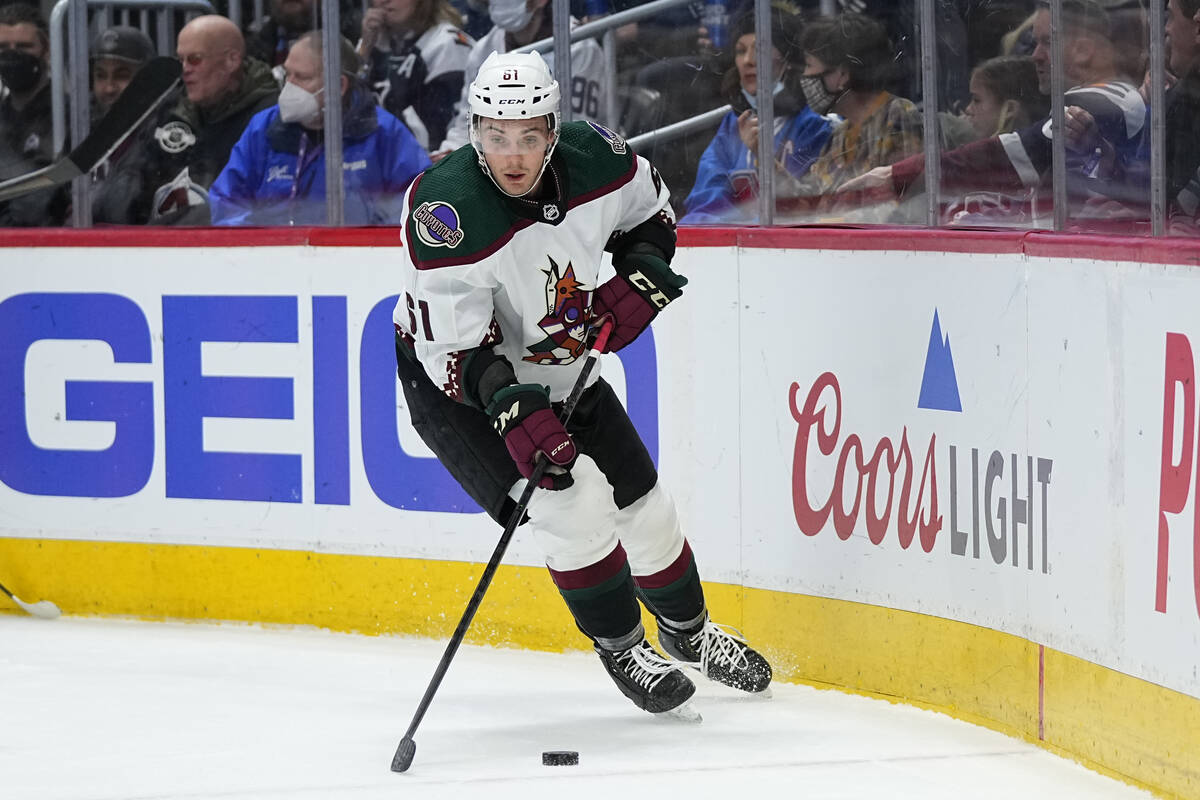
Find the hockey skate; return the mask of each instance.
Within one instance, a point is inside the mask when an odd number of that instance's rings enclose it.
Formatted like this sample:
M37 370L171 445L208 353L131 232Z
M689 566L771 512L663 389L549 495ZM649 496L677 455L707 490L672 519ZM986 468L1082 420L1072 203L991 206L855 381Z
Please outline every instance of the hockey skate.
M671 629L660 622L658 636L660 644L671 658L697 669L708 678L748 693L768 696L772 670L766 659L748 645L738 632L706 619L699 631L682 632Z
M596 646L596 651L608 672L620 690L638 707L653 714L671 712L683 719L699 719L698 714L688 712L683 706L695 693L695 685L675 664L661 656L644 638L638 645L622 651L609 651Z

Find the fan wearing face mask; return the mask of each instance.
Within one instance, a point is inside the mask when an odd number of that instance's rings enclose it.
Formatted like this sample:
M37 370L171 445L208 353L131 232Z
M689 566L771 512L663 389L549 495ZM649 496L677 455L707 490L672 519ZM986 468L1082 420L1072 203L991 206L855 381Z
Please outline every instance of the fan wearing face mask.
M867 16L850 12L814 20L806 28L803 40L805 67L801 83L809 106L815 113L837 115L834 130L823 151L802 180L777 182L777 197L798 198L796 203L784 203L781 212L795 211L808 216L826 216L833 211L832 192L842 183L874 167L893 163L922 150L922 114L911 101L888 92L895 52L882 24ZM864 218L856 221L883 221Z
M34 6L17 3L0 7L0 84L5 90L0 96L0 180L31 172L52 162L54 156L49 78L49 48L46 22ZM0 226L40 226L61 224L66 217L66 192L44 190L0 204Z
M404 121L426 149L440 144L445 137L464 84L464 72L474 40L461 29L462 17L449 0L374 0L364 17L358 51L367 64L368 79L380 105Z
M685 201L686 212L680 224L706 224L753 223L757 217L758 108L765 101L756 66L755 17L751 11L738 19L731 28L730 40L734 50L734 65L725 75L722 93L733 109L723 119L715 137L701 156L693 189ZM771 28L773 52L772 75L774 86L770 94L774 111L774 167L796 178L803 177L829 138L832 123L807 107L799 81L802 70L801 37L803 30L799 14L778 4L771 11Z
M324 83L320 30L304 35L293 44L284 63L286 79L277 104L252 118L208 194L215 225L318 225L326 222L324 109L330 93ZM403 122L377 106L369 89L356 77L361 63L351 43L340 36L342 69L337 93L342 111L344 203L345 222L351 225L398 224L401 218L400 204L403 192L414 177L431 164L426 153Z
M467 59L464 76L466 84L455 108L455 114L443 141L431 151L433 160L437 161L470 141L470 109L469 86L487 57L494 52L502 54L553 35L550 0L488 0L488 10L494 27L476 42ZM562 89L564 104L569 103L574 119L605 123L603 116L608 94L613 89L608 84L603 51L594 39L574 43L570 48L572 76L571 87Z

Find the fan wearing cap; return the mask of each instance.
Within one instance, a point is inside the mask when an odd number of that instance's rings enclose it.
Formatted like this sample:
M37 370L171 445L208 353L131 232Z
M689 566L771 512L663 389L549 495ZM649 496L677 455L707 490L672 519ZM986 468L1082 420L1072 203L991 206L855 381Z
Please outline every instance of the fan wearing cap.
M342 73L335 92L324 84L321 30L304 33L292 46L284 63L287 78L276 105L254 116L231 151L230 158L208 192L214 225L268 225L323 224L326 219L326 172L324 124L326 102L340 103L342 115L344 210L347 225L399 224L401 195L415 176L431 162L404 123L375 104L373 95L357 75L362 63L350 42L340 36Z
M679 667L694 667L710 678L749 692L762 693L771 681L770 665L739 638L709 621L697 567L671 496L660 482L653 460L609 383L593 373L568 423L560 422L556 405L565 400L584 368L589 330L611 320L610 352L637 340L660 311L681 296L686 279L671 269L677 235L668 191L656 170L618 135L594 122L559 123L559 86L540 55L492 53L468 88L471 146L459 148L417 178L405 199L406 220L394 320L399 378L416 431L472 498L503 525L540 458L549 464L527 506L528 527L570 612L621 692L651 714L672 711L689 701L695 686ZM646 639L638 599L654 613L665 658ZM604 251L612 253L612 270L601 264Z
M113 26L100 32L93 41L89 54L92 89L94 104L92 119L97 120L105 114L129 84L137 70L155 55L154 45L149 37L139 29L127 26Z

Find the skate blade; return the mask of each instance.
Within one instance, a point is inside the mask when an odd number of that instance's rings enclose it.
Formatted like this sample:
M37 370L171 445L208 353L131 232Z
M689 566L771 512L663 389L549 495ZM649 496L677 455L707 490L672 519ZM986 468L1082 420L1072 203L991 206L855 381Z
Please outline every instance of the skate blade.
M772 688L769 686L759 692L755 692L747 693L751 697L765 701L773 698Z
M694 706L690 700L673 709L657 714L655 716L676 721L694 724L702 723L702 717L700 713Z

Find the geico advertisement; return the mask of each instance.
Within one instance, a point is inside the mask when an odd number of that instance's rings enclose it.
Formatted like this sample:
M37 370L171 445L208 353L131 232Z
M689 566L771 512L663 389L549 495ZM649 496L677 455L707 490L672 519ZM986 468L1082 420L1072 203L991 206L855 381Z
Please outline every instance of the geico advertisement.
M0 498L0 535L269 546L336 551L487 560L496 539L496 529L424 446L409 423L397 382L391 317L397 294L394 265L403 250L354 248L181 250L27 251L36 268L8 276L0 304ZM627 407L657 457L657 385L652 334L604 363L603 372L623 397L629 375ZM536 548L518 541L510 560L541 564ZM86 262L99 256L106 263L102 271ZM10 263L19 263L21 251L9 251Z
M1164 346L1182 352L1180 339L1164 339L1164 319L1148 286L1136 319L1123 303L1123 275L1137 268L1094 261L1032 260L1016 255L743 251L740 260L743 568L754 584L949 617L1011 633L1197 695L1195 631L1192 564L1193 506L1182 502L1198 478L1193 457L1180 455L1197 447L1195 424L1174 422L1175 437L1189 444L1160 459L1163 380L1188 383L1196 362L1179 355L1164 378ZM1153 625L1142 618L1154 612L1158 541L1166 541L1167 611ZM1195 420L1194 395L1180 389L1175 419ZM1126 492L1124 483L1133 472L1155 486ZM1200 296L1191 288L1178 307L1194 309ZM1136 653L1128 647L1134 627L1144 647ZM1135 362L1140 378L1127 380L1122 368ZM1161 530L1155 520L1161 494L1166 524ZM1146 405L1134 417L1133 393Z

